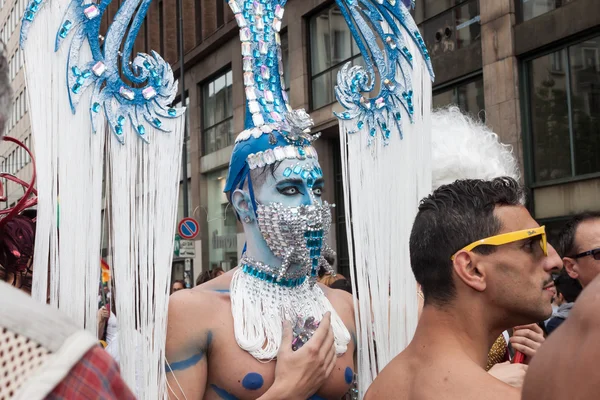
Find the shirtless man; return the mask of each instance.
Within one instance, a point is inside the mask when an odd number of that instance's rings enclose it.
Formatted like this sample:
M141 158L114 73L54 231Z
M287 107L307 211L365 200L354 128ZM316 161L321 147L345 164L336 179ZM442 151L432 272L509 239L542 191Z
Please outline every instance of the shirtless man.
M225 191L245 231L246 248L237 268L191 290L180 290L170 297L166 351L168 385L173 399L339 399L349 391L354 379L354 342L350 337L355 331L353 304L350 293L329 289L315 282L320 267L330 269L325 257L332 255L327 243L331 220L330 207L321 197L324 185L323 174L312 142L318 137L310 135L312 120L303 110L290 111L278 66L279 38L276 32L283 10L279 5L248 0L229 1L241 30L245 90L247 99L246 128L238 137L232 153ZM251 32L265 32L257 36Z
M579 296L568 318L549 338L547 342L540 350L532 363L523 387L523 400L561 400L565 399L576 400L590 400L597 399L600 392L600 370L597 365L600 354L600 315L598 311L600 307L600 276L597 276Z
M507 329L546 319L551 313L551 272L561 266L561 260L551 245L547 243L544 229L537 224L522 203L523 191L515 180L508 178L498 178L490 181L464 180L440 187L422 202L412 230L410 242L411 266L424 294L424 306L415 335L410 345L381 372L365 396L366 400L391 398L400 399L520 399L520 390L501 382L485 372L488 351L501 332Z

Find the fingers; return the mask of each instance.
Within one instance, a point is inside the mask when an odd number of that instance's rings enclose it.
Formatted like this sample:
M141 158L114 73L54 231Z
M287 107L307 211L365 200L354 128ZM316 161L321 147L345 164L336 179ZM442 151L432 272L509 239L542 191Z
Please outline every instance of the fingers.
M515 331L513 335L513 337L521 337L528 338L538 343L543 343L545 339L542 332L539 333L527 328L523 329L520 329Z
M543 331L539 325L534 323L534 324L525 325L521 326L517 326L513 328L514 333L515 332L519 330L526 330L526 329L536 332L534 333L542 334L543 336Z
M286 321L283 321L282 344L280 347L280 351L283 349L291 349L293 337L291 325L289 321L285 320Z
M329 377L335 366L337 361L336 351L335 349L335 345L332 345L329 350L329 353L327 354L326 361L325 365L327 366L325 374L326 378Z
M330 329L331 321L331 312L326 312L319 324L319 326L312 337L311 336L311 341L320 346L326 338Z
M511 345L515 350L520 352L529 357L533 357L536 353L540 345L537 343L530 340L531 339L522 338L518 341L513 341L511 337Z

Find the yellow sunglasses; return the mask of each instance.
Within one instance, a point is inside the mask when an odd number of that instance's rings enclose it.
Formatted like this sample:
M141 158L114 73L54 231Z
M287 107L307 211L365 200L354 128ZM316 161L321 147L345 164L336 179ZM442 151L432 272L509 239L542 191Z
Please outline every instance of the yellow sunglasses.
M545 256L547 256L547 240L545 226L522 230L498 235L479 240L468 245L455 253L451 258L452 261L458 253L462 251L470 251L481 245L489 245L498 246L541 235L540 245Z

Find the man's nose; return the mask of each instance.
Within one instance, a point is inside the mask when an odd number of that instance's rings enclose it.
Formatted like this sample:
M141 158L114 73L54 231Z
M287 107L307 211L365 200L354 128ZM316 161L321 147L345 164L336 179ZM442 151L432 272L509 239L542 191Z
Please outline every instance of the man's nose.
M547 245L548 255L544 261L544 270L550 273L555 272L559 272L563 268L563 264L562 259L552 245L549 242Z

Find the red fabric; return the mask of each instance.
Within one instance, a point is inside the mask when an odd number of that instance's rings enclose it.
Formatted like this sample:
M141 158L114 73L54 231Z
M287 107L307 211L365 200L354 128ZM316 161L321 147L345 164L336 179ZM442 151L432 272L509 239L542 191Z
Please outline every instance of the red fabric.
M118 365L106 351L98 346L96 346L88 351L82 359L72 368L68 375L52 392L46 399L53 400L63 400L80 399L84 400L109 399L135 399L135 397L123 380L120 375Z

